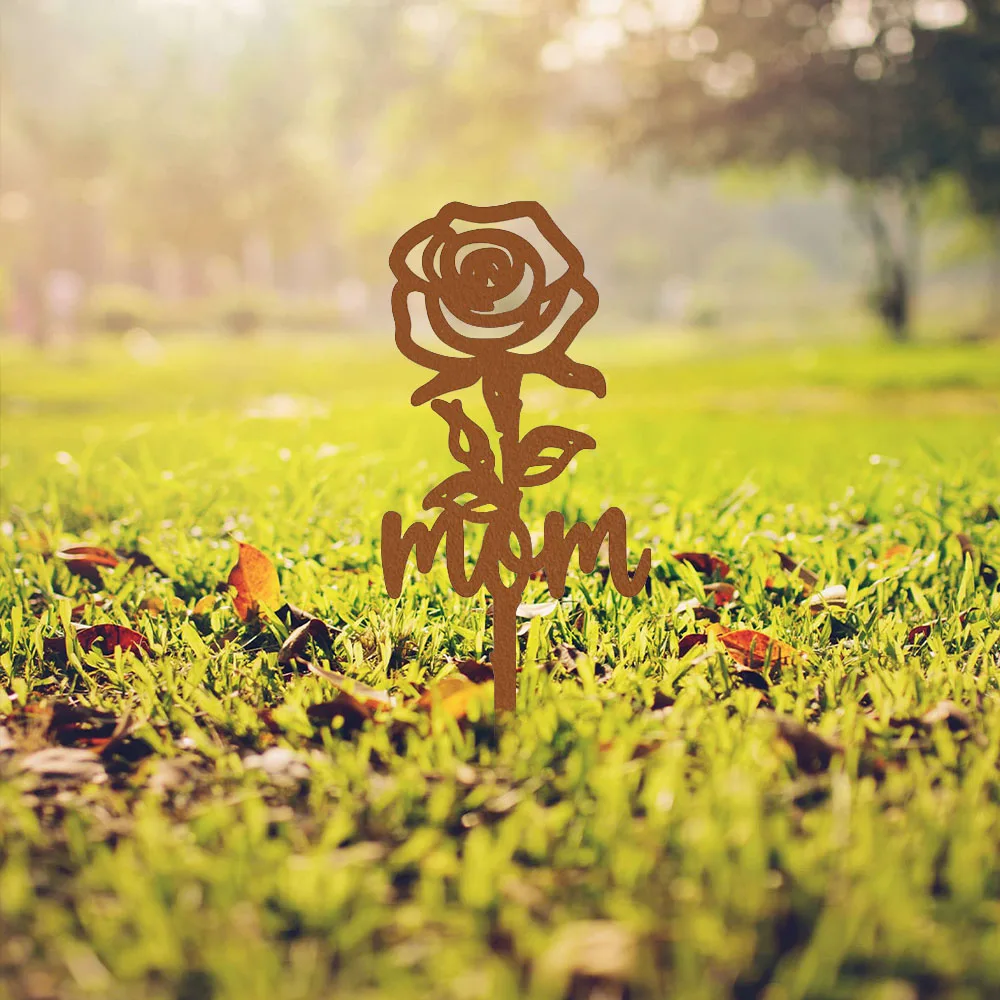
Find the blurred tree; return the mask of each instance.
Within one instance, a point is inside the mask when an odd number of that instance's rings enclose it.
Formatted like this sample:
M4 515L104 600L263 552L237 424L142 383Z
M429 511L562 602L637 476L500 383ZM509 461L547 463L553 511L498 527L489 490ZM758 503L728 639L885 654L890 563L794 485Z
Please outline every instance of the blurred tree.
M613 68L621 91L602 110L602 122L626 155L653 148L667 169L705 171L736 162L769 168L802 157L855 183L855 207L866 228L876 262L874 301L891 334L899 340L909 336L912 300L918 274L921 197L929 184L944 173L958 175L966 186L973 211L985 216L1000 216L1000 1L986 0L713 0L709 3L653 0L625 3L583 0L540 54L555 69L568 68L584 28L591 38L605 37L604 63Z
M339 93L329 109L340 130L343 159L348 163L353 201L344 220L357 251L359 268L368 276L384 276L386 255L399 231L454 200L485 204L524 198L544 198L549 204L567 194L565 180L573 159L573 142L583 140L560 121L559 81L538 72L537 48L544 12L510 3L446 0L430 3L389 0L378 4L316 5L313 21L325 30L329 64L338 66Z
M21 287L30 293L47 267L71 267L87 278L101 271L102 258L113 247L127 258L144 258L164 247L203 261L214 254L239 259L248 240L288 249L313 235L331 210L336 174L332 148L317 130L311 99L321 100L326 73L312 44L302 5L262 0L251 6L142 2L81 4L75 0L2 0L2 129L3 187L27 199L31 209L9 254L16 257Z
M33 340L45 341L48 330L45 296L46 277L52 268L71 269L86 278L100 263L100 241L104 190L101 183L115 157L115 132L109 127L122 103L108 69L116 65L122 42L121 21L109 4L85 8L68 0L49 0L44 4L21 0L2 0L0 7L0 172L3 185L4 258L13 272L14 297L24 329Z

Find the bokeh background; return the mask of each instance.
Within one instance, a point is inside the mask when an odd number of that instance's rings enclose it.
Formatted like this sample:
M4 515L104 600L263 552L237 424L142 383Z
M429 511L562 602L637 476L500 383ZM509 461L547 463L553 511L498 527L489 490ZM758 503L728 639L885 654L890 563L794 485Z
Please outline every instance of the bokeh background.
M3 0L0 75L0 312L7 335L49 347L106 333L129 336L134 350L177 333L382 334L389 330L387 255L398 234L451 199L486 204L517 198L539 198L582 250L603 302L596 326L607 331L692 332L716 339L985 338L1000 329L1000 7L990 0L235 0Z

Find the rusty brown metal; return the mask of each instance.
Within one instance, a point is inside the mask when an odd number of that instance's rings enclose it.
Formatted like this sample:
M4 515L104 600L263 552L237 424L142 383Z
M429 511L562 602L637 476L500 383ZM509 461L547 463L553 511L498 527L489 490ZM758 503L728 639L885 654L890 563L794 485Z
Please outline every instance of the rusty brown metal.
M546 514L540 551L532 552L532 538L520 512L524 489L554 481L580 451L597 447L593 437L555 424L520 431L522 379L529 374L542 375L561 385L606 395L606 382L600 370L572 360L566 351L598 309L598 291L584 275L584 258L539 203L524 201L483 208L453 202L400 236L388 262L396 280L391 297L396 344L405 357L437 373L411 395L415 407L427 402L447 422L449 451L464 468L433 487L423 499L423 509L442 511L431 525L417 522L404 529L401 515L391 510L382 517L382 563L387 592L399 598L409 555L414 552L418 571L429 572L442 539L450 582L460 596L469 597L485 586L494 601L492 665L496 714L516 710L517 609L528 580L544 569L552 597L562 598L571 555L577 549L581 571L593 572L602 545L606 540L611 581L622 596L635 597L645 585L651 565L651 550L644 549L634 573L628 570L625 516L619 508L606 509L593 528L580 522L567 529L561 513ZM498 444L495 450L488 432L467 414L459 400L441 398L480 383ZM417 343L410 307L411 296L421 300L432 335L445 351ZM510 226L530 230L531 225L566 269L548 281L541 250ZM466 572L466 524L485 525L479 555L469 576Z

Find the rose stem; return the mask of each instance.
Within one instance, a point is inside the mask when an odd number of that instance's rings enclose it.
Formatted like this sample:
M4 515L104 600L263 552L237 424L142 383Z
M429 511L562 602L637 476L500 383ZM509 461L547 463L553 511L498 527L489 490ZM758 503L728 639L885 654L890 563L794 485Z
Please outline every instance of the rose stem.
M520 398L521 376L510 358L500 354L496 364L484 373L483 388L484 398L500 438L502 480L507 486L516 484L520 469L518 457L520 416L522 405ZM491 660L494 671L494 705L497 718L503 713L516 711L516 688L517 638L516 609L528 578L520 576L510 587L498 586L497 593L492 594L494 605L494 648ZM507 546L512 533L520 523L520 493L517 503L496 512L496 526L501 529L497 534ZM490 552L489 557L499 559L500 552Z
M493 648L491 659L494 675L494 695L496 716L507 712L514 713L516 708L517 615L518 593L512 588L501 588L498 594L492 595L494 604L493 627Z

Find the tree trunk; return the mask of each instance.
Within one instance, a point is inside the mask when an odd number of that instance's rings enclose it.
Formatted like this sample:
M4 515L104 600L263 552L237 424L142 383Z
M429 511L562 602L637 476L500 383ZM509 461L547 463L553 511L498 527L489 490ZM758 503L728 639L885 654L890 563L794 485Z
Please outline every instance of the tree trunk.
M875 261L876 273L872 295L872 306L883 322L890 338L897 343L907 343L911 337L912 301L915 275L919 262L920 239L919 208L916 191L906 193L905 245L902 253L898 250L876 202L876 193L870 189L862 189L858 194L856 205L867 229Z

